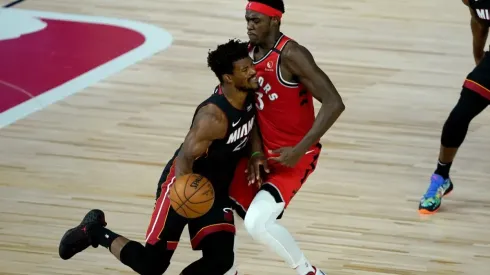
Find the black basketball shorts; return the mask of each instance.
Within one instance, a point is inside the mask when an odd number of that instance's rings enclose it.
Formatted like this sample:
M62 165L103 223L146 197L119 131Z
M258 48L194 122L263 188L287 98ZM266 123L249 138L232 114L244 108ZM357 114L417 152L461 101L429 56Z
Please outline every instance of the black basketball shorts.
M473 71L468 74L464 82L463 87L467 88L479 94L489 100L490 100L490 52L486 52L483 58L477 66L473 70Z
M191 241L191 245L194 250L201 250L200 243L203 238L212 233L224 231L234 233L236 232L233 213L230 207L230 201L228 197L224 198L216 197L211 210L199 218L189 219L181 216L171 207L168 195L170 189L175 180L175 163L173 158L167 165L164 170L160 182L161 187L158 192L158 196L148 229L146 235L146 243L152 245L166 245L166 250L175 250L179 242L182 232L187 224Z

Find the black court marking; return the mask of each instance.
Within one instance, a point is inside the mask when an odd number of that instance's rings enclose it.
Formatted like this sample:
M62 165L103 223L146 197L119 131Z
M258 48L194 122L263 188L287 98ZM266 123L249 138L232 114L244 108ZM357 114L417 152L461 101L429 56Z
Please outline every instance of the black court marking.
M12 2L11 2L3 6L3 8L9 8L21 3L22 2L26 1L24 0L17 0Z

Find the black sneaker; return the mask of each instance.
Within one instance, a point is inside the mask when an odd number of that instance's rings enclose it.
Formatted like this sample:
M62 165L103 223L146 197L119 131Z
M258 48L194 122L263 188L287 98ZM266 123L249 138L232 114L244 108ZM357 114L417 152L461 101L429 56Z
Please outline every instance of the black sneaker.
M59 254L61 258L65 260L69 259L78 253L86 249L91 245L95 248L98 247L99 243L91 238L89 232L89 228L96 226L101 226L105 227L107 224L105 220L105 216L103 211L97 209L93 209L86 214L82 221L78 226L67 231L63 236L60 242L59 247Z

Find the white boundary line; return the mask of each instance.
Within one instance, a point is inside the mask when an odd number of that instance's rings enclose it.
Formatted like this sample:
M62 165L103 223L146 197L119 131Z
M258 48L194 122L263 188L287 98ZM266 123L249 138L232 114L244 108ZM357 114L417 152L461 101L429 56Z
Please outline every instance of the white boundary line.
M163 29L149 24L139 22L120 19L101 17L66 14L15 9L11 8L5 9L0 8L0 13L9 12L13 12L41 18L62 20L80 22L105 24L110 25L127 28L142 34L145 38L145 42L138 47L114 59L79 76L36 97L28 100L0 114L0 129L50 105L66 97L76 93L125 68L153 55L158 52L168 48L171 44L173 39L170 33Z

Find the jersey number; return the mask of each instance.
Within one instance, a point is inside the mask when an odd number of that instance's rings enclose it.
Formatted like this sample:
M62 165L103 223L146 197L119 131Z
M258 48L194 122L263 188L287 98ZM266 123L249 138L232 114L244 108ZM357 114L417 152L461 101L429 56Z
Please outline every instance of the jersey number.
M264 95L262 92L256 92L257 96L257 99L258 103L256 103L256 108L260 110L263 110L264 108L263 94ZM278 99L278 95L276 93L267 94L270 101L274 101L274 100Z
M242 149L246 146L248 139L248 137L245 137L235 148L233 151L238 151Z
M262 99L263 95L264 94L260 92L256 92L257 96L257 99L258 103L256 103L256 105L257 109L262 110L263 110L264 106L264 103Z

